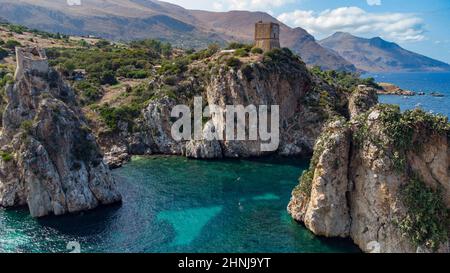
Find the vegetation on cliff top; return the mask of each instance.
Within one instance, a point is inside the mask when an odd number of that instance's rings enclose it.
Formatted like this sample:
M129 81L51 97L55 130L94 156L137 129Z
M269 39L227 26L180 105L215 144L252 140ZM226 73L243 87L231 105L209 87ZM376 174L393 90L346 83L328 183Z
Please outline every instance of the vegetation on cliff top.
M321 79L325 82L334 87L339 89L344 90L351 92L359 85L365 85L377 89L381 89L381 87L375 82L374 78L361 78L359 74L342 71L326 70L322 70L320 67L316 66L310 69L311 73Z
M402 201L408 209L407 215L398 222L398 226L403 234L410 239L415 246L425 246L433 250L437 250L441 244L446 242L450 233L450 213L443 201L441 189L434 190L426 185L418 177L414 177L406 184L402 190Z
M434 135L450 135L450 124L447 117L440 115L434 115L419 109L409 110L402 113L399 107L394 105L376 105L380 113L380 120L382 124L382 136L371 131L368 124L368 113L362 114L357 121L358 127L354 133L355 143L360 147L365 143L369 142L375 145L391 159L395 171L409 178L400 193L400 197L407 210L407 215L403 218L398 220L397 224L403 235L410 239L415 246L425 246L436 251L440 244L447 240L450 231L449 212L443 202L441 189L434 190L426 185L409 167L407 157L408 152L421 153L425 142L429 141L430 137Z
M381 122L383 122L383 128L385 135L389 137L388 142L393 145L393 149L392 154L389 155L392 159L397 170L404 172L406 169L406 151L413 151L420 152L424 144L431 135L447 134L450 130L450 125L448 121L448 118L442 115L434 115L426 112L420 109L409 110L402 113L400 110L399 106L389 105L379 105Z

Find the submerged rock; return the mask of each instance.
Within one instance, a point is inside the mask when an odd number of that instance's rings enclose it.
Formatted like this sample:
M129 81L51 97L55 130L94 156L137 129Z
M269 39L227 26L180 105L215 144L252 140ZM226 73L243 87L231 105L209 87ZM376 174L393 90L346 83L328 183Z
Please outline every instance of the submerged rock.
M47 61L42 50L35 48L17 49L18 65L15 84L7 87L8 104L3 115L3 126L0 139L2 157L0 159L0 206L7 207L27 205L33 217L41 217L49 215L59 215L92 209L98 206L121 201L121 196L116 188L115 181L103 159L94 136L89 129L81 111L78 107L72 89L67 86L56 71L44 65Z

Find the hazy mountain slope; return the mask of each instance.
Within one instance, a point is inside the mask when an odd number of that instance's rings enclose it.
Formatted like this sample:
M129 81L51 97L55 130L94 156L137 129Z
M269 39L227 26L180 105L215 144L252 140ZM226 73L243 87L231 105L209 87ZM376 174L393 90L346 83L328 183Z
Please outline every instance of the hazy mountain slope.
M190 47L203 47L212 42L218 42L222 44L231 41L253 41L254 23L260 20L279 22L267 13L238 11L221 13L187 10L179 6L159 1L141 0L83 0L80 6L68 6L65 0L0 0L0 15L14 23L53 32L60 32L75 35L94 35L116 40L125 40L151 38L166 40L177 46ZM282 45L290 48L302 56L305 62L310 65L319 65L326 69L355 70L354 66L333 51L325 49L316 42L314 38L301 28L292 29L281 23Z
M450 65L404 49L395 43L389 42L378 37L370 39L360 38L347 33L339 32L319 42L323 46L332 49L353 64L359 69L372 72L382 72L401 71L405 72L422 71L450 71Z
M258 21L271 21L280 24L280 28L281 32L280 37L282 46L290 48L300 55L305 62L310 65L319 65L326 69L351 70L356 70L353 65L331 50L324 48L317 43L314 37L301 28L297 28L293 29L275 19L267 13L259 12L237 11L223 12L191 11L191 14L207 28L224 34L232 39L237 40L252 41L254 37L254 23Z
M202 47L212 41L225 42L222 38L214 33L209 33L193 25L195 18L183 14L179 11L180 7L169 8L175 12L169 16L166 12L170 5L157 6L153 11L148 4L153 2L148 1L146 6L136 3L140 1L118 0L83 0L82 6L68 6L65 0L54 0L50 1L44 0L33 1L29 0L0 0L0 14L11 22L53 32L60 32L75 35L94 35L116 40L125 40L151 38L166 40L171 42L178 46Z

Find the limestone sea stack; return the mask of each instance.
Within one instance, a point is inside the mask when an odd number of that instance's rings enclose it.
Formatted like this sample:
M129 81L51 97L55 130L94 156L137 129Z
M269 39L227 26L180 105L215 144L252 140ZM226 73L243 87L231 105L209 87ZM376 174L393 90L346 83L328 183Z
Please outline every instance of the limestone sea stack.
M349 237L365 252L401 253L420 252L449 252L450 164L450 126L446 118L429 114L417 109L401 113L399 107L383 105L376 105L368 111L353 111L352 120L338 119L330 122L317 142L310 169L304 173L299 184L294 191L288 209L293 218L304 223L307 228L317 235L329 237ZM365 95L357 91L354 95L360 97L352 102L364 99Z
M91 132L76 101L74 92L62 79L59 73L49 67L44 50L36 48L16 48L17 66L14 83L6 87L8 103L3 115L3 126L0 138L1 151L0 164L0 207L28 206L32 217L41 217L49 215L60 215L93 209L99 206L121 201L121 196L116 187L115 181L103 159L95 138Z

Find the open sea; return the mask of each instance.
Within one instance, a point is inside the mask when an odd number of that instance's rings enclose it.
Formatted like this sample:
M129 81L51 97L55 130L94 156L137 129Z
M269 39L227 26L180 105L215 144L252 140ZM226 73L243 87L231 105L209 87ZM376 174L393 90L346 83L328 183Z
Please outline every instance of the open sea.
M381 103L396 104L401 106L402 110L411 109L418 107L436 114L442 114L450 117L450 72L445 73L388 73L368 74L362 75L365 77L374 77L377 82L387 82L397 85L402 89L420 92L425 92L426 96L417 96L409 97L385 95L379 97ZM437 92L443 94L445 97L434 97L429 94L432 92Z

